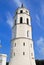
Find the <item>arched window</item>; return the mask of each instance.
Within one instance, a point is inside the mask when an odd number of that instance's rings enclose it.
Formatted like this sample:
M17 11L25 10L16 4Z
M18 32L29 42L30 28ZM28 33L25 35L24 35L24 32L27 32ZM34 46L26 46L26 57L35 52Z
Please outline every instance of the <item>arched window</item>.
M16 13L17 15L17 12Z
M25 52L23 52L23 55L25 55Z
M23 46L25 46L25 42L23 42Z
M22 23L22 17L20 17L20 23Z
M15 53L14 51L14 55L15 57Z
M23 13L23 10L20 10L20 13Z
M29 19L27 17L27 23L29 26Z
M31 56L33 56L33 53L31 53Z
M32 47L32 44L29 45Z
M29 37L29 31L27 31L27 37Z
M16 48L16 44L15 42L15 46Z
M16 24L16 19L15 21L15 26Z

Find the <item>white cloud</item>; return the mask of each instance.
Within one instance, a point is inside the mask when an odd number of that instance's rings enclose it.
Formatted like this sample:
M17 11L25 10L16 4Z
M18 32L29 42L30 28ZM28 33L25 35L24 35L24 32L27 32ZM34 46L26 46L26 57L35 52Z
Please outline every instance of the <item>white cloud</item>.
M44 2L41 2L40 8L41 7L40 13L43 17L44 15Z
M38 15L39 14L36 14L36 22L41 29L40 18Z
M40 23L40 16L39 18L38 14L36 14L36 18Z
M7 21L6 21L8 25L12 28L13 27L13 23L14 21L12 16L9 11L7 14Z
M44 30L44 26L41 24L41 20L38 14L36 14L35 18L36 16L36 21L35 21L42 30Z
M37 44L40 45L44 44L44 38L42 37L39 38L41 39L37 40Z
M21 6L22 2L21 4L21 0L14 0L14 2L15 2L17 6Z
M43 24L44 20L44 1L40 1L39 3L39 7L40 7L38 11L38 13L36 13L35 18L36 16L36 21L35 21L42 30L44 31L44 22Z
M39 37L41 38L37 40L37 43L39 54L44 56L44 38L43 37Z

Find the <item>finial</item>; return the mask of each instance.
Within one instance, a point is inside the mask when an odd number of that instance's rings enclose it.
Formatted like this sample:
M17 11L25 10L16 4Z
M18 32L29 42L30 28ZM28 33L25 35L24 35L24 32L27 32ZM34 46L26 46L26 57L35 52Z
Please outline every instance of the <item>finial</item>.
M24 7L23 3L21 6L22 7Z

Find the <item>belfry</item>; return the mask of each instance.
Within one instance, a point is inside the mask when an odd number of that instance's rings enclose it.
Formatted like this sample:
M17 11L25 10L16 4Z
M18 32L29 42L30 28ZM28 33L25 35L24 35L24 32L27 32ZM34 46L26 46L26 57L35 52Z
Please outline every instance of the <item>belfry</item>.
M30 13L23 5L22 3L22 6L16 10L16 13L14 19L14 24L12 30L12 34L11 47L11 56L9 65L36 65L35 62L34 53L33 44L32 35L32 31L31 20Z

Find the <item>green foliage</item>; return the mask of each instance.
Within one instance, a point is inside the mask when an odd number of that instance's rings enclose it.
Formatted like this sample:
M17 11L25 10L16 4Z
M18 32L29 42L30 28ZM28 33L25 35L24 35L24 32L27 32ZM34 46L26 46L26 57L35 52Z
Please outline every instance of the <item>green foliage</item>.
M36 60L36 65L44 65L44 60ZM7 62L6 65L9 65L9 62Z
M36 65L44 65L44 60L36 60Z
M9 62L7 62L6 65L9 65Z

